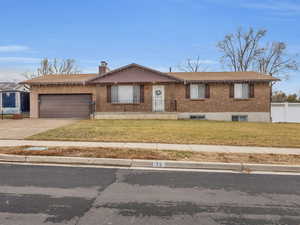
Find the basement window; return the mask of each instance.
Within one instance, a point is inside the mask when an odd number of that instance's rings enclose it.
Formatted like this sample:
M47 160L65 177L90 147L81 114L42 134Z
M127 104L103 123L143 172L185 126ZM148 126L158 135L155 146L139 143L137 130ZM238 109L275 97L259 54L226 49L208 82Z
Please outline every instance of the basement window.
M190 115L190 119L197 120L205 120L206 119L205 115Z
M246 115L233 115L232 117L232 121L245 122L249 121L248 120L248 116Z

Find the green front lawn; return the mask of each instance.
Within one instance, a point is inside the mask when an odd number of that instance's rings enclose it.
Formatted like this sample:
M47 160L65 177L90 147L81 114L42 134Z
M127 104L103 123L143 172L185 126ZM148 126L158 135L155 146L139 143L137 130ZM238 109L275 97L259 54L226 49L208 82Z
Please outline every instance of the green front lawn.
M84 120L67 126L55 129L29 137L28 139L35 140L49 140L82 141L96 141L119 142L152 142L163 143L186 144L202 144L225 145L258 146L291 147L300 147L300 124L283 124L261 123L218 122L208 121L180 120Z

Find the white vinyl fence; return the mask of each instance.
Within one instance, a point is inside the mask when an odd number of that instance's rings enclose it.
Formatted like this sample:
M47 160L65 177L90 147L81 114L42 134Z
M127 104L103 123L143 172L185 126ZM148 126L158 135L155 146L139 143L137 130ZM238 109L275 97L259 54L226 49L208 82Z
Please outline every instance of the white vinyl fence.
M271 110L272 122L293 122L300 123L300 103L272 103L271 106Z

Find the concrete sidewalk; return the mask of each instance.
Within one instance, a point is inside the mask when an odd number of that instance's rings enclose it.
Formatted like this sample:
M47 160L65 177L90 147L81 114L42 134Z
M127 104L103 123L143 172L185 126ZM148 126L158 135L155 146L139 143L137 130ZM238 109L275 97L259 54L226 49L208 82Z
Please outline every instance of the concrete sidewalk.
M204 152L210 152L233 153L261 153L284 154L289 154L300 155L300 148L282 148L260 147L234 146L208 145L177 144L146 143L132 143L110 142L82 142L60 141L41 141L19 140L0 140L0 147L11 146L22 146L26 145L29 146L46 146L51 147L55 146L70 147L100 147L123 148L135 148L144 149L167 150L187 151Z

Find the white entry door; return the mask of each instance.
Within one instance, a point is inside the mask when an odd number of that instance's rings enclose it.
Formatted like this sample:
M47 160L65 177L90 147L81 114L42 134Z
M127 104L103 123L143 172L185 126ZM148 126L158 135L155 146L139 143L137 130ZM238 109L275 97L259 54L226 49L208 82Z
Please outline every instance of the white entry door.
M165 109L165 95L164 86L162 85L154 85L153 88L152 92L153 92L152 110L155 112L163 112Z

